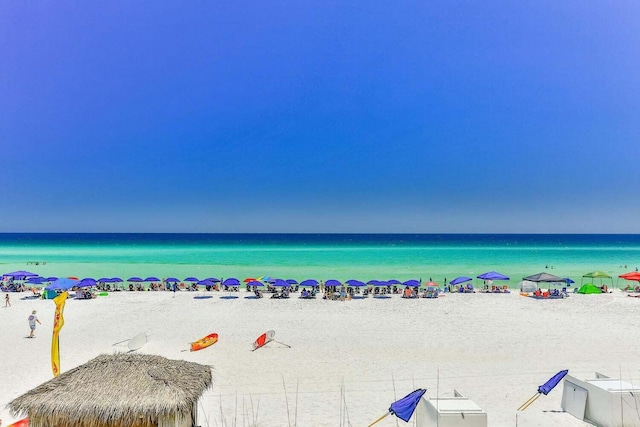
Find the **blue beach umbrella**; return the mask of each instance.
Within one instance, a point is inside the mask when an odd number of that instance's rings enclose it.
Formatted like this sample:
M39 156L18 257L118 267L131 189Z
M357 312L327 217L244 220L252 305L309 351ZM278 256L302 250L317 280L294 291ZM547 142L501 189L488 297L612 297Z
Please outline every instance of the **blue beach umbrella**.
M90 278L85 278L81 280L80 280L76 286L79 288L84 287L90 287L95 286L97 282L94 279Z
M198 278L194 277L188 277L184 279L184 281L191 282L198 282L199 280Z
M325 286L340 286L343 284L339 281L334 279L330 279L326 281L325 282Z
M207 280L212 282L215 283L219 283L220 281L221 280L214 277L210 277L202 280Z
M309 279L302 281L300 284L300 286L306 287L307 286L316 286L320 283L317 280L313 279Z
M392 414L404 421L408 423L410 419L422 397L426 393L427 389L417 389L396 402L392 403L387 413L369 425L370 427L383 419L390 414Z
M238 286L240 285L240 281L236 278L227 278L221 283L225 286Z
M286 279L286 282L290 284L299 284L297 283L299 282L294 279Z
M12 277L12 278L17 280L21 280L25 279L29 277L35 277L39 276L38 274L22 270L18 271L16 271L3 274L4 277Z
M518 411L523 411L529 407L541 394L547 395L567 374L569 370L562 370L549 379L548 381L538 387L537 393L535 394L520 407L519 406Z
M45 288L45 290L68 290L78 285L79 281L66 278L59 278Z
M111 278L103 277L96 280L98 282L107 283L111 283L112 281L112 279Z
M284 280L280 279L276 279L272 286L279 287L291 287L291 284L290 284Z
M247 287L254 286L264 286L264 284L262 282L258 281L251 281L246 284Z
M54 281L58 279L58 277L52 276L53 277L48 277L47 276L46 281L50 281L50 282Z
M181 281L177 278L173 277L170 277L165 279L164 278L164 282L169 283L176 283Z
M195 283L198 285L209 286L213 286L214 284L214 283L210 281L205 279L206 280L201 280Z
M118 277L115 277L111 279L111 282L115 283L119 283L124 281L122 279Z
M420 286L420 281L413 279L403 282L403 285L410 287L416 287Z
M393 285L397 285L403 283L396 279L390 279L392 280L388 280L387 283Z
M473 279L469 277L464 276L460 276L450 281L450 285L455 285L472 281Z
M351 279L344 282L350 286L355 287L360 287L367 286L365 283L358 280L352 279Z
M143 280L142 278L138 277L132 277L127 279L128 282L142 282Z
M494 271L489 271L491 272L484 273L476 277L479 279L486 280L510 280L510 278L509 277L502 274Z
M46 278L40 277L29 277L26 281L25 283L30 284L41 284L47 281Z
M148 277L143 280L143 281L148 282L156 282L160 281L160 279L156 277L150 276L152 277Z

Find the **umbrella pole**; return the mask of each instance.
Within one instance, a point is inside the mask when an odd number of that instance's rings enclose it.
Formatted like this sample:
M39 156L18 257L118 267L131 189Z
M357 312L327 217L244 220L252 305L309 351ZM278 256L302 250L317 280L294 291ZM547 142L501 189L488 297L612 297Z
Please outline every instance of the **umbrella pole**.
M389 412L387 412L387 413L380 417L368 426L369 427L370 427L377 423L386 417L391 413Z
M291 348L291 346L280 341L278 341L274 339L271 340L271 341L279 343L289 348Z
M529 407L533 402L539 398L541 394L539 393L537 393L530 398L517 409L517 411L523 411Z

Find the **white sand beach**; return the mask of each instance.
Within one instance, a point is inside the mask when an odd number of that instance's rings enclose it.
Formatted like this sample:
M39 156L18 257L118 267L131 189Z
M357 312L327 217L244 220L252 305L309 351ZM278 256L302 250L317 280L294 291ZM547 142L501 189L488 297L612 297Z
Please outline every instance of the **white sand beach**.
M516 426L516 409L536 391L537 387L563 368L576 377L593 377L596 371L640 385L638 368L640 332L636 324L640 301L620 291L601 295L571 295L568 299L542 301L511 294L450 294L437 299L406 300L395 294L389 299L369 299L345 301L303 300L292 294L291 300L245 299L247 292L237 292L238 299L220 299L230 293L210 291L211 299L193 299L204 292L118 292L92 300L68 300L64 313L65 324L59 336L62 373L101 354L128 351L124 344L112 345L145 331L149 340L139 351L213 366L214 387L202 398L198 422L202 426L366 426L385 413L391 402L418 388L427 388L427 396L452 396L454 387L487 411L490 426ZM20 300L21 294L12 293L11 308L0 308L0 335L2 339L2 370L0 376L0 417L6 426L17 419L9 414L5 404L52 377L50 355L54 303L50 300ZM586 424L561 411L562 384L517 416L518 426L581 426ZM198 352L188 352L188 343L213 332L219 333L219 343ZM274 342L252 353L252 343L263 331L276 330L276 339L290 345L291 349ZM29 332L27 317L35 309L42 324L37 327L35 339L26 339ZM396 417L388 417L377 425L396 426Z

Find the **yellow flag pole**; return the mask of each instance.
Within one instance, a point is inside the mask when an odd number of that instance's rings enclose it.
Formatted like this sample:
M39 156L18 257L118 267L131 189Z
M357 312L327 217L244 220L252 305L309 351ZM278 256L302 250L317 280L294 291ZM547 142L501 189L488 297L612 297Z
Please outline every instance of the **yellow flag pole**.
M533 402L539 398L541 394L539 393L537 393L530 398L518 408L518 411L523 411L529 407Z
M382 416L369 425L368 427L370 427L377 423L383 419L391 413L389 412L388 412Z

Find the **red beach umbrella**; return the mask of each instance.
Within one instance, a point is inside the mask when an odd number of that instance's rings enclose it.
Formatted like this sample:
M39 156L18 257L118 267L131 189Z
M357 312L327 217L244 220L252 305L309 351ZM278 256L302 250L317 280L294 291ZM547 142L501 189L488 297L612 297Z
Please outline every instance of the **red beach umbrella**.
M626 280L640 281L640 272L630 272L617 276L620 278L622 278Z

